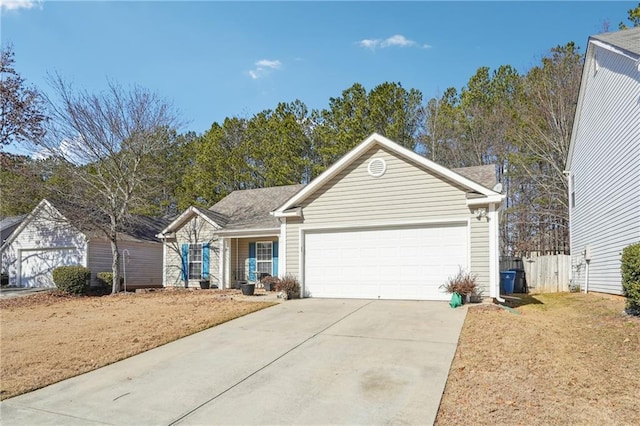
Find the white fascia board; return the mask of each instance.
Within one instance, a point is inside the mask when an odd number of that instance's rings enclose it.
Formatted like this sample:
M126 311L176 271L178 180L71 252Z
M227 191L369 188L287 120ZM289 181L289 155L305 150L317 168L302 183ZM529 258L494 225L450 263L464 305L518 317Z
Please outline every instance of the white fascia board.
M506 195L495 193L495 195L492 195L481 198L466 199L466 206L473 206L491 204L501 204L504 199Z
M631 53L621 49L611 44L601 41L597 39L589 39L589 43L609 51L617 54L633 61L637 63L640 59L640 55L634 55Z
M216 235L227 237L243 238L256 237L279 237L281 230L280 226L276 228L251 229L245 230L225 230L217 231Z
M187 209L164 229L161 233L156 236L161 239L165 238L169 235L173 235L178 228L179 230L181 226L191 218L196 215L200 217L212 225L215 228L220 230L221 226L207 216L201 214L195 206L191 206Z
M280 211L278 210L270 212L271 215L278 218L295 217L302 217L302 208L300 207L294 207L296 208L285 210L287 211Z
M489 189L466 178L459 174L424 157L408 149L401 146L387 138L376 133L374 133L364 141L346 154L332 166L326 170L299 192L273 212L276 216L295 206L310 195L349 165L357 158L373 146L377 144L405 158L415 162L440 175L448 178L458 183L467 188L478 192L484 195L492 195L497 193Z
M583 66L581 81L576 107L570 140L569 148L565 165L565 170L571 170L572 159L575 145L576 136L578 131L582 109L583 101L587 84L594 55L594 53L591 42L589 42L585 56L585 60Z

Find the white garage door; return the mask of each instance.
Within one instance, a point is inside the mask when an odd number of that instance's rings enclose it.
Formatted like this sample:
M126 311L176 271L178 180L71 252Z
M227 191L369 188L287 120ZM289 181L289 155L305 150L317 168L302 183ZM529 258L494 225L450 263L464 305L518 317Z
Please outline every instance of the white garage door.
M52 270L59 266L78 265L82 264L82 256L80 250L76 248L63 248L59 249L48 249L26 250L21 250L21 269L20 273L21 277L20 284L21 287L55 287L53 280L52 275Z
M448 300L451 296L439 288L449 276L456 274L460 267L468 268L468 227L461 224L411 228L389 228L331 232L305 232L305 271L304 275L305 293L311 297L356 298L425 300Z

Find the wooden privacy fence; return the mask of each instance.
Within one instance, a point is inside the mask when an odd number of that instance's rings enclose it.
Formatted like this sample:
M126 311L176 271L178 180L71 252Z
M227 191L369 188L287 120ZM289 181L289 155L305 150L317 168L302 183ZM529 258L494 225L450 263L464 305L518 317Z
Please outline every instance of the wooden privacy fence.
M569 279L571 263L571 257L568 255L549 255L523 259L525 274L530 293L544 293L565 292L569 292Z

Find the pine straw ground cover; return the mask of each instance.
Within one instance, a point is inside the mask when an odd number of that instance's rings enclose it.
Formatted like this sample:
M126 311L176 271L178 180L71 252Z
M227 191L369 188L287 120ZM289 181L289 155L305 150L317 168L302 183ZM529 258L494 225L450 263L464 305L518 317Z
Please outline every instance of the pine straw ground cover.
M6 399L84 373L244 315L274 305L269 302L243 301L239 291L227 290L170 291L166 290L147 293L121 294L98 297L78 297L52 293L41 293L20 298L0 300L0 399Z
M624 298L590 294L564 294L527 295L514 305L519 315L492 305L470 306L452 365L437 418L437 425L457 424L596 424L600 425L619 424L637 425L640 420L640 318L624 315Z

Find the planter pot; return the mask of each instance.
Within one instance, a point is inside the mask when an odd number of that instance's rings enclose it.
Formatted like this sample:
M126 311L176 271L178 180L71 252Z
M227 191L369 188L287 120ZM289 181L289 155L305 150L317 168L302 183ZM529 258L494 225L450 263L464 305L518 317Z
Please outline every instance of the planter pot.
M255 284L246 284L246 283L241 286L243 296L244 295L253 295L255 291Z
M265 291L272 291L276 289L274 287L271 283L267 282L265 284L264 282L264 287ZM273 288L273 290L271 289Z
M241 289L242 287L242 285L247 284L247 281L243 280L237 280L235 284L236 284L235 288L237 289Z
M209 289L210 287L210 281L208 280L200 280L199 284L201 289Z

